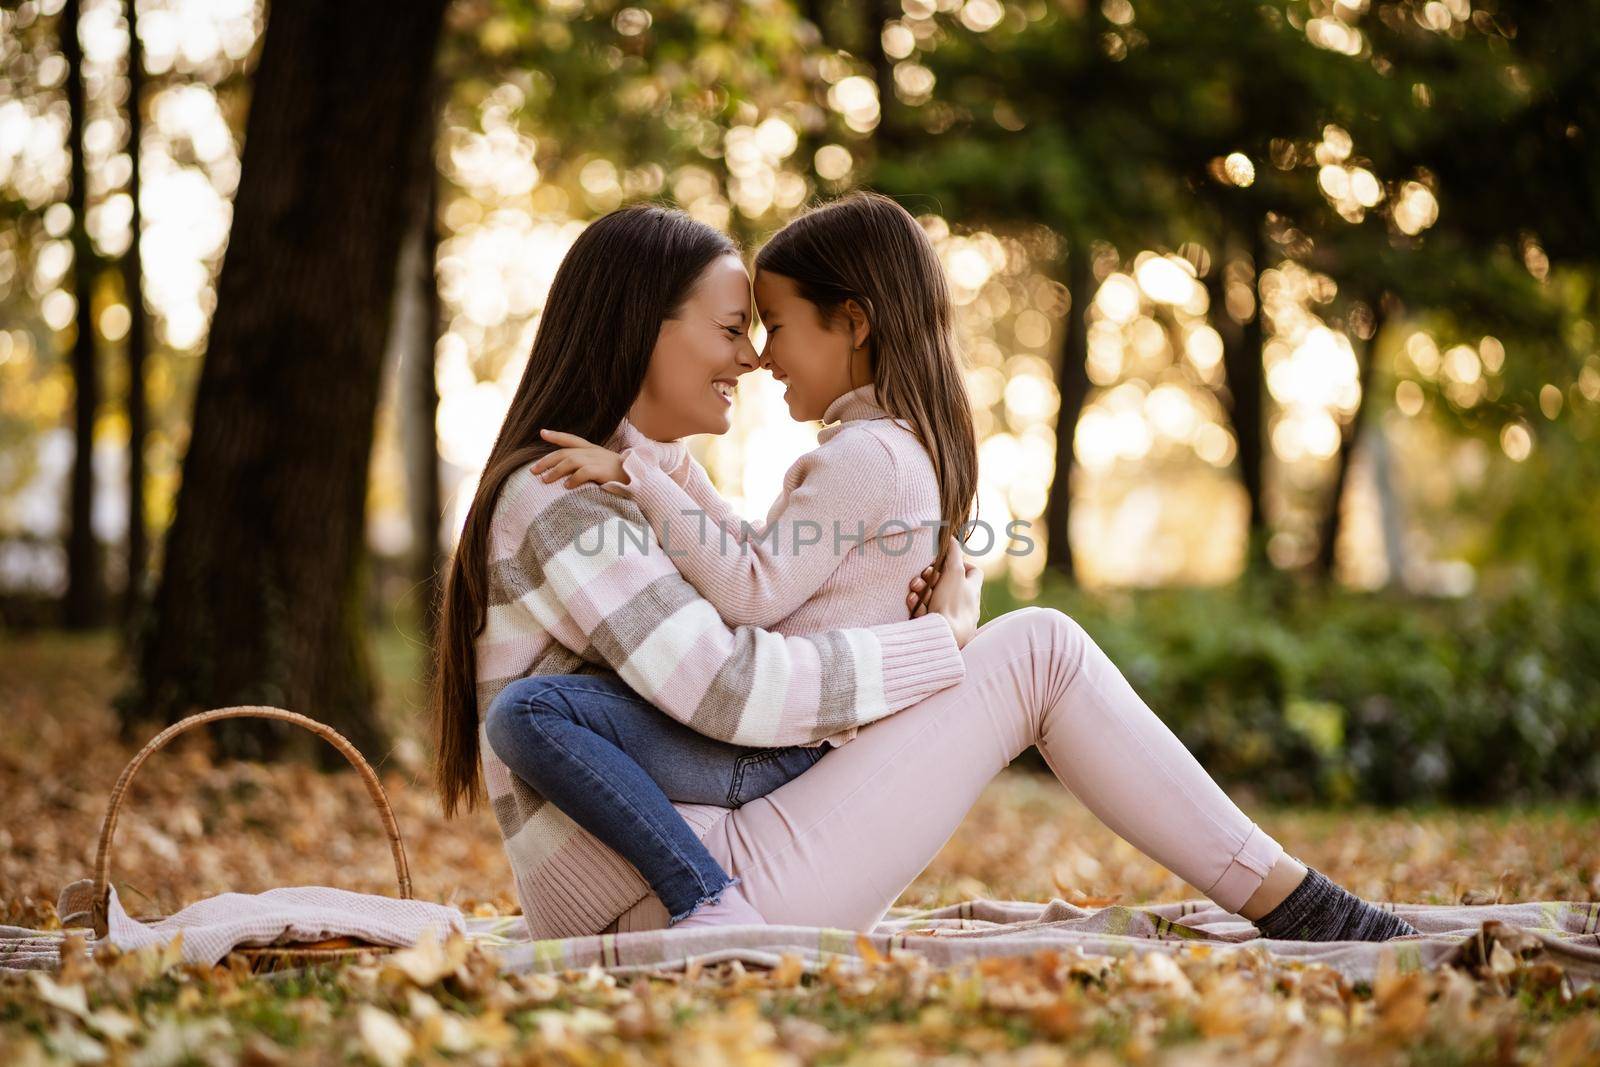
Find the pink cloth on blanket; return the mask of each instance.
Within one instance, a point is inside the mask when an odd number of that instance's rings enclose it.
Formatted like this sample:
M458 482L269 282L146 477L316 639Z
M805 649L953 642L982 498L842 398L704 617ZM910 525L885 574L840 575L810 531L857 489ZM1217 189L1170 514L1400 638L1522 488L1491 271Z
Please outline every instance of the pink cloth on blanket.
M166 944L181 931L183 935L182 956L185 961L214 965L236 947L267 945L286 937L295 941L314 941L341 936L357 937L384 946L407 946L415 943L425 929L433 928L441 938L451 931L465 932L465 921L458 908L422 901L401 899L318 886L276 888L259 894L226 893L197 902L155 922L140 922L127 915L112 887L109 899L107 941L125 950Z

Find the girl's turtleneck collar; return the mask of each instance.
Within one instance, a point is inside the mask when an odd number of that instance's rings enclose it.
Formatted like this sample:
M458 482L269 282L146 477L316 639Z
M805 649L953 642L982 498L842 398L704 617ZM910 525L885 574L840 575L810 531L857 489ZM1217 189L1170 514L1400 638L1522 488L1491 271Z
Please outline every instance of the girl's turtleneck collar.
M824 426L819 435L819 442L825 441L845 423L862 420L888 418L888 414L878 403L874 383L869 383L837 397L827 408L822 417Z

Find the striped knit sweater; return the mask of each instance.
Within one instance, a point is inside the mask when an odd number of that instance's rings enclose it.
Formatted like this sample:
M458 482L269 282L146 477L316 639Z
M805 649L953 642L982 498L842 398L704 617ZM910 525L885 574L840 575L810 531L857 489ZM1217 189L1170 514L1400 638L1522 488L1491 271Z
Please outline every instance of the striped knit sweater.
M530 933L538 939L593 934L649 893L649 886L629 863L528 787L496 757L481 728L489 703L509 682L528 675L613 669L641 696L702 734L745 747L774 747L813 742L891 714L962 680L965 666L943 616L789 637L750 626L729 627L673 566L635 503L591 484L571 490L543 482L526 467L506 480L490 529L489 605L485 629L475 641L481 764ZM674 805L698 833L726 814L726 809L708 805ZM639 444L640 435L624 424L609 445Z

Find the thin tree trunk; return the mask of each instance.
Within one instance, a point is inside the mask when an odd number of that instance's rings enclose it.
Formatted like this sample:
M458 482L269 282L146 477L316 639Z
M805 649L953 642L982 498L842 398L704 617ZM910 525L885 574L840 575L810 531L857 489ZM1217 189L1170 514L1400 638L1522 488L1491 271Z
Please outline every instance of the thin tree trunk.
M429 86L446 1L347 0L335 5L273 5L253 86L239 190L174 522L135 687L121 702L126 716L172 719L201 707L243 703L286 706L328 722L368 752L380 749L386 737L374 715L374 684L363 630L364 524L368 467L400 239L411 205L416 140L431 131ZM263 757L301 746L300 732L247 721L217 734L227 754Z
M827 0L801 0L798 6L800 15L817 28L825 48L830 37L827 16Z
M1087 371L1087 307L1092 294L1093 280L1089 248L1086 241L1074 240L1067 252L1067 283L1070 301L1063 332L1056 378L1060 402L1056 424L1055 471L1048 493L1046 513L1047 566L1071 579L1076 575L1070 539L1071 478L1074 466L1074 443L1076 428L1089 391Z
M122 261L124 292L130 316L126 353L128 372L127 414L129 425L128 462L128 542L123 614L125 624L135 618L143 602L148 556L144 447L148 433L148 409L145 373L147 350L147 323L142 286L141 218L141 171L143 71L142 45L138 35L137 0L127 0L125 7L129 36L128 68L129 98L128 106L130 171L129 194L132 200L131 243Z
M1241 482L1248 500L1248 529L1247 570L1264 564L1267 523L1263 501L1265 453L1263 397L1263 333L1258 279L1265 264L1266 243L1258 220L1251 217L1239 226L1245 233L1226 236L1221 243L1216 266L1207 278L1214 322L1223 340L1223 358L1227 393L1225 406L1237 445L1237 460ZM1252 309L1244 321L1236 321L1226 310L1226 263L1241 248L1248 254L1252 276Z
M407 484L407 503L413 543L409 568L424 633L430 635L439 584L441 503L436 423L439 400L435 372L435 348L442 324L435 268L437 257L437 183L431 151L428 152L416 197L421 203L403 246L391 342L395 351L396 387L402 447Z
M817 187L822 179L815 175L815 152L829 140L826 124L813 129L811 123L801 123L797 131L797 143L794 157L796 168L802 175L806 175L813 188ZM798 7L800 17L815 27L820 48L826 51L830 46L830 29L827 18L828 6L825 0L802 0Z
M74 338L70 360L74 385L74 457L70 480L69 525L67 548L68 578L63 621L68 628L83 629L97 625L102 619L105 596L103 562L92 524L94 488L94 427L101 391L96 357L92 310L93 283L97 259L85 225L87 198L83 140L86 117L82 50L79 34L79 0L66 0L58 18L60 46L67 62L66 91L69 115L70 189L67 204L72 213L73 275L76 304Z
M1392 587L1407 588L1408 563L1404 535L1405 522L1402 500L1395 487L1387 433L1381 418L1376 418L1364 433L1364 447L1371 457L1375 494L1377 498L1388 573L1387 584Z
M899 0L871 0L860 8L863 21L862 57L871 70L878 97L880 112L879 124L873 136L875 152L880 156L897 149L904 141L903 132L897 120L891 119L891 112L897 112L899 106L894 87L894 60L885 53L882 41L884 24L898 18L903 13Z
M1360 437L1367 408L1379 336L1388 313L1386 296L1367 302L1372 318L1372 333L1362 346L1364 351L1359 357L1360 394L1357 409L1342 430L1340 444L1336 457L1335 474L1321 524L1318 549L1313 565L1318 578L1325 584L1333 581L1337 549L1337 542L1342 523L1342 502L1349 475L1351 460Z

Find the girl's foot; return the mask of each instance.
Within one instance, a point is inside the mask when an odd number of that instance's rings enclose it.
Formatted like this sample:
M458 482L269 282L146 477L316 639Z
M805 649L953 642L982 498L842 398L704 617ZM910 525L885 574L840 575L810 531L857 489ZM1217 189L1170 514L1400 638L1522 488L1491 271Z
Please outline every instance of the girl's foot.
M766 925L766 920L750 903L737 884L731 884L725 888L716 902L703 903L669 928L676 929L717 926Z
M1379 941L1421 933L1416 928L1392 912L1374 906L1334 883L1314 868L1308 866L1306 877L1278 906L1253 921L1264 937L1277 940L1328 941L1348 940Z

